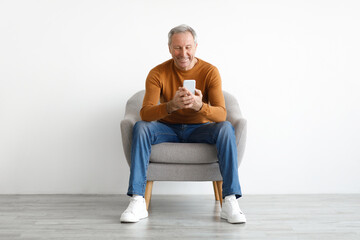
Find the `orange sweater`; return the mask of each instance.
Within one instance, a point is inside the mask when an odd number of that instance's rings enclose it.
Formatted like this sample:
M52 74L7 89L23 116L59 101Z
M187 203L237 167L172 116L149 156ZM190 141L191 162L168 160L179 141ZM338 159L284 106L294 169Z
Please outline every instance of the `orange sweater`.
M158 120L162 122L171 123L194 124L210 122L218 122L225 121L226 115L225 103L221 85L221 77L216 67L198 58L197 59L198 61L193 68L187 71L182 71L175 66L173 58L157 66L150 71L146 80L146 90L140 115L142 120L147 121L153 121ZM166 103L171 100L172 100L178 88L183 85L183 80L192 79L196 80L196 88L202 91L204 104L201 110L197 112L191 109L182 109L175 111L170 114L167 112Z

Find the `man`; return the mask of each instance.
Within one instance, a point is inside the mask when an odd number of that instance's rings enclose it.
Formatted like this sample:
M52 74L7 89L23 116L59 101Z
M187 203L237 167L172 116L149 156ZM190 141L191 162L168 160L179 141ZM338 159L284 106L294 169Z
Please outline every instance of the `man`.
M247 221L240 209L236 199L242 196L238 176L237 153L234 129L230 123L226 121L226 114L225 103L221 85L221 79L217 68L195 56L197 45L197 39L195 31L187 25L181 25L172 29L168 35L168 47L173 58L157 66L150 71L146 80L146 90L140 115L142 120L136 123L133 130L129 187L127 194L131 197L129 206L120 217L121 222L136 222L148 216L144 197L146 182L147 168L151 151L151 145L167 142L180 142L216 144L219 155L219 165L223 180L223 195L225 199L222 208L221 217L232 223L243 223ZM183 82L190 79L196 80L195 95L183 87Z

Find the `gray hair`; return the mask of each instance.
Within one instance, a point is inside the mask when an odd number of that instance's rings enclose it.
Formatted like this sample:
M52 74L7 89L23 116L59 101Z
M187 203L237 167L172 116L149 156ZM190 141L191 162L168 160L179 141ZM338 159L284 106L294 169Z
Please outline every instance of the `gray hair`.
M197 36L195 31L189 26L185 24L183 24L176 27L172 28L168 34L168 44L170 47L172 40L172 36L177 33L179 33L190 32L192 35L193 36L195 45L197 44Z

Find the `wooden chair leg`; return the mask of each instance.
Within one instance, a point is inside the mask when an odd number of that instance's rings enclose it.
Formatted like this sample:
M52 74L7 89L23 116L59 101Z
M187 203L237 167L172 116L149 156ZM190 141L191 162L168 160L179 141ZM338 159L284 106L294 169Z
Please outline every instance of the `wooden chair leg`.
M213 185L215 198L216 201L219 201L219 195L217 186L216 181L213 181Z
M222 206L222 187L223 181L217 181L216 183L217 185L218 192L221 208Z
M145 195L146 207L148 210L150 202L152 193L153 181L147 181L145 192Z

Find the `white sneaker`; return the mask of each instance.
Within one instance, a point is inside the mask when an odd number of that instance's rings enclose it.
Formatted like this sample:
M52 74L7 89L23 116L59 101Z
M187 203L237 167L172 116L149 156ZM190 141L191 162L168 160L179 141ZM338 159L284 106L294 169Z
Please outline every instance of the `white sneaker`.
M224 202L223 200L221 215L220 213L221 218L225 219L230 223L245 223L246 221L245 215L243 213L240 208L236 199L235 195L231 195L233 196L229 196L225 197Z
M140 221L140 220L148 217L148 212L146 208L146 204L145 199L141 196L134 196L130 198L130 202L128 207L127 208L122 214L119 221L123 222L134 223Z

